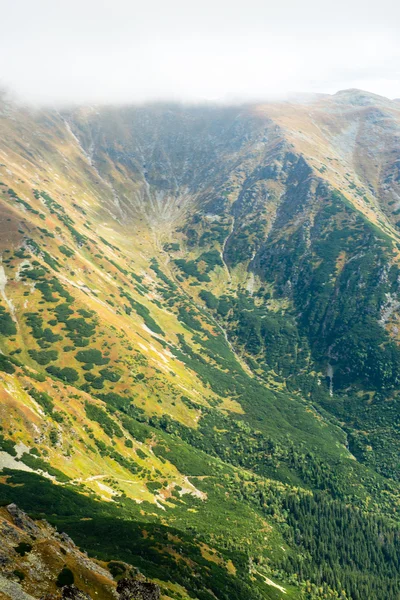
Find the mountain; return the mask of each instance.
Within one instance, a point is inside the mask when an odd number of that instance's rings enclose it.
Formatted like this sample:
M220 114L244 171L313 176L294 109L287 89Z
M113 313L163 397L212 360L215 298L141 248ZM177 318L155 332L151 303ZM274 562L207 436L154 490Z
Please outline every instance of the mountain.
M209 599L398 599L400 590L399 477L399 380L400 104L355 89L335 94L284 102L230 107L165 105L80 107L66 110L34 110L2 98L0 121L0 352L0 499L47 520L99 561L124 561L158 583L164 597Z

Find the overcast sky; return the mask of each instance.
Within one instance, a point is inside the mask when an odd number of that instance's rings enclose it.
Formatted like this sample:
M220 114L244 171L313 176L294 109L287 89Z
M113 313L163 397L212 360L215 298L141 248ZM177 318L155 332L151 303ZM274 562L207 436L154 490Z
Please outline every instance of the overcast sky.
M333 93L340 89L357 87L393 98L400 97L400 2L391 0L259 0L0 0L0 85L11 87L21 97L37 102L124 102L163 99L198 101L253 100L283 95L291 91Z

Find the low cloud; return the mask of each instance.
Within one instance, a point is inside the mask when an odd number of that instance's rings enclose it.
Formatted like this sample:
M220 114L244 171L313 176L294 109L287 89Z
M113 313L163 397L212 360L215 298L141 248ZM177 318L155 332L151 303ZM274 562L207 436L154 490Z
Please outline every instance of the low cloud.
M325 7L315 0L287 0L281 3L250 0L234 4L225 0L205 0L195 3L180 0L139 2L135 0L57 0L0 0L2 31L0 39L0 81L24 98L36 103L131 102L155 100L213 101L252 100L282 96L291 91L331 93L343 88L360 87L391 97L400 97L400 8L384 0L372 7L358 0L340 0Z

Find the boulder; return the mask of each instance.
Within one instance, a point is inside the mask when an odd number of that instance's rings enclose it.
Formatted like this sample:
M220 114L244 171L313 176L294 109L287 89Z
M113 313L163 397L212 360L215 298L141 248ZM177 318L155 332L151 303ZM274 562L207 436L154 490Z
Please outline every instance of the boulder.
M124 578L119 581L117 587L117 591L119 594L119 600L159 600L160 596L160 589L158 585L153 583L132 579Z

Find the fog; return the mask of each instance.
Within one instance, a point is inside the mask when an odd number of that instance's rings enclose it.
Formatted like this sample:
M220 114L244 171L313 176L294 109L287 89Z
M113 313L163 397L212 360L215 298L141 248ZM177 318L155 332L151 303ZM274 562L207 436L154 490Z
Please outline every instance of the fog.
M370 3L359 0L328 2L313 0L263 0L168 0L22 0L0 0L0 84L11 89L21 98L40 104L141 102L150 100L209 101L233 102L258 100L281 97L293 92L333 93L340 89L356 87L393 98L400 97L400 5L390 0Z

